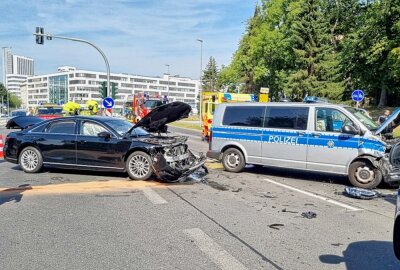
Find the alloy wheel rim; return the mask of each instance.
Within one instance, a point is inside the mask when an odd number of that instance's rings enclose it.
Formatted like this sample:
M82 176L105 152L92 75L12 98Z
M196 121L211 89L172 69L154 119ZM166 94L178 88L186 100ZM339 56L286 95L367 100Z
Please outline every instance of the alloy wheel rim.
M24 169L31 171L35 169L38 165L39 161L39 158L36 152L32 150L27 150L23 152L21 158L21 165L22 165Z
M133 176L139 178L143 177L149 173L150 168L150 164L149 162L144 156L140 155L136 155L134 156L133 156L129 163L129 169Z

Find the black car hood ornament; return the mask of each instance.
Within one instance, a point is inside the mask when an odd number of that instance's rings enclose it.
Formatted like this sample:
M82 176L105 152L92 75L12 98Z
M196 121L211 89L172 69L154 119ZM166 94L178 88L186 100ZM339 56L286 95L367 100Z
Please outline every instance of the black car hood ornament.
M191 111L191 106L183 102L179 102L177 101L154 108L152 111L138 122L136 124L132 129L136 127L141 127L150 132L166 132L166 124L188 117Z
M12 129L17 128L22 129L20 130L26 129L40 122L44 121L45 120L38 117L32 116L18 116L10 119L6 124L6 128L8 129Z

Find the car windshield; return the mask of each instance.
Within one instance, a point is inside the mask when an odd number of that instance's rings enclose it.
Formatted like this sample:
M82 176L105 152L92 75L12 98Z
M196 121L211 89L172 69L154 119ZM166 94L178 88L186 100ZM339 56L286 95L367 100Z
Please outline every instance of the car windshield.
M62 108L39 108L38 110L38 114L61 114L62 112Z
M161 105L159 100L147 100L146 102L145 100L144 106L148 109L153 109Z
M353 115L364 125L370 130L372 131L376 131L379 127L379 125L377 124L370 118L364 113L360 110L359 110L349 107L344 108Z
M113 128L118 134L123 135L131 129L134 125L128 121L116 119L114 120L107 121L107 124ZM148 136L149 134L148 132L141 128L138 127L134 129L134 132L139 136Z

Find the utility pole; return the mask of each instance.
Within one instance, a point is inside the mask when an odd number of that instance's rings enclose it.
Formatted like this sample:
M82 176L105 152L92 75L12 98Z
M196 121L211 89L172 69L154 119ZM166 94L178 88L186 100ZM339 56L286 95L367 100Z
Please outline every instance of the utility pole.
M97 46L89 41L77 38L73 38L61 36L58 36L47 33L47 34L44 33L44 29L41 27L36 27L36 33L32 34L36 36L36 43L42 45L43 45L44 41L43 39L45 36L47 40L57 39L61 39L85 43L95 48L102 56L105 62L107 70L107 96L109 97L111 92L110 83L110 68L108 60L106 56L102 50Z
M169 101L169 91L170 77L170 65L168 64L164 65L167 66L168 83L167 90L167 97Z
M199 85L200 83L199 92L199 123L201 127L202 125L202 57L203 45L203 41L202 39L198 39L196 40L200 42L200 74Z

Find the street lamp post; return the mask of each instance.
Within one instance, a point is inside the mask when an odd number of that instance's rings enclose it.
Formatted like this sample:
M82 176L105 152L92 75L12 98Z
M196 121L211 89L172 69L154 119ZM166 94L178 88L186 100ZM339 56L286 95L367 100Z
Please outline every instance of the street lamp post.
M196 40L200 42L200 74L199 85L200 83L199 92L199 123L201 127L202 125L202 90L202 57L203 45L203 41L202 39L198 39Z
M94 44L86 40L76 38L72 38L60 36L56 36L51 34L34 33L33 35L34 35L37 37L46 37L47 40L52 40L53 38L57 39L61 39L79 42L85 43L95 48L102 56L105 62L107 70L107 96L110 96L111 91L110 86L110 68L108 60L106 56L102 50Z
M168 82L167 89L167 97L169 101L169 90L170 86L169 88L170 80L170 65L168 64L164 65L167 67Z

